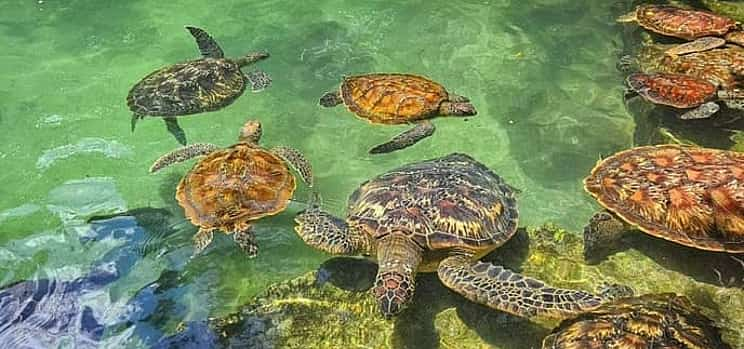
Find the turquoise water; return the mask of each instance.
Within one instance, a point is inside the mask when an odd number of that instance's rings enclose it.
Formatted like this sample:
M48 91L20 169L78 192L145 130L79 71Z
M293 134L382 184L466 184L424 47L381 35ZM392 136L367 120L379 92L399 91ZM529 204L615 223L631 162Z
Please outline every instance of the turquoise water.
M0 153L0 285L37 277L70 279L82 276L108 252L133 242L122 238L85 240L96 232L87 219L145 207L168 210L172 216L141 232L125 221L123 232L137 231L137 261L126 275L95 293L91 302L107 306L108 317L125 308L128 299L167 270L176 270L178 293L171 296L179 309L162 316L159 326L172 329L179 322L228 313L273 282L299 275L320 265L328 257L305 246L292 230L292 215L305 206L300 201L281 214L256 224L261 250L257 259L249 260L223 235L202 255L190 260L192 228L174 200L175 185L191 164L177 165L153 176L146 171L154 159L178 146L159 119L144 119L132 134L125 98L130 87L148 73L164 65L198 57L198 49L183 25L198 25L212 34L229 57L266 49L273 55L256 66L273 76L273 86L260 93L248 92L226 109L179 119L191 142L234 143L239 128L248 117L263 122L263 145L290 145L304 152L315 168L317 186L329 211L341 214L347 196L364 179L407 162L431 158L456 151L473 155L522 191L519 200L523 226L551 221L578 232L597 207L581 188L581 180L600 157L631 145L634 123L623 107L621 78L614 66L621 49L621 31L612 18L618 14L617 3L591 0L473 1L251 1L100 1L5 1L0 4L1 77L0 126L3 134ZM402 131L405 127L371 125L354 117L343 108L323 109L316 104L320 94L336 87L342 75L378 71L424 74L472 100L480 113L473 118L439 118L435 135L404 151L372 157L367 149ZM119 333L110 334L110 343L135 343L124 325ZM300 187L296 198L303 200L309 191Z

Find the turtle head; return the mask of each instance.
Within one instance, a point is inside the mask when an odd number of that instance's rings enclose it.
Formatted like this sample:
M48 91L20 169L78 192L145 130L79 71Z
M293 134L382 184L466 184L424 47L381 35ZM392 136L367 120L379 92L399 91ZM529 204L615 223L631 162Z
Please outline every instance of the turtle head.
M393 271L385 271L387 272L378 273L373 290L373 293L377 300L382 314L386 318L391 318L401 312L408 304L412 298L414 291L415 281L410 273L405 273Z
M584 256L586 261L591 264L598 263L609 254L618 250L620 246L621 239L627 229L627 225L612 214L608 212L599 212L592 217L589 223L584 229Z
M477 114L475 107L469 102L460 102L444 101L440 106L439 112L441 115L452 116L472 116Z
M240 131L239 140L242 142L246 142L256 144L259 142L262 135L262 127L260 122L256 120L248 120L243 126Z

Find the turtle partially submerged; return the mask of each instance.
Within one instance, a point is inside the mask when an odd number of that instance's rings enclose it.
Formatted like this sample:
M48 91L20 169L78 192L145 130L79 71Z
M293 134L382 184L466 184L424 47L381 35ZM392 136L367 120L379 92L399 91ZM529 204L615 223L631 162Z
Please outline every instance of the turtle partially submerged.
M488 168L467 155L455 153L439 158L406 165L378 176L362 184L349 198L346 220L338 219L314 206L297 214L295 230L306 243L325 252L342 255L370 255L375 257L379 266L373 291L383 316L390 317L400 312L413 298L416 272L436 272L444 285L468 299L505 312L528 317L536 315L559 316L597 308L601 301L599 297L583 291L555 288L535 279L520 275L502 267L479 261L481 257L503 244L513 236L517 229L518 214L514 190Z
M594 215L584 231L585 253L588 259L594 259L597 251L612 245L627 231L633 228L653 236L698 249L734 253L744 253L744 154L730 151L674 145L658 145L637 147L617 153L599 162L584 181L584 188L607 210Z
M631 92L639 95L650 103L664 105L679 109L687 110L678 116L682 120L708 118L720 110L719 101L724 102L729 108L743 110L744 106L744 92L736 90L719 89L716 85L706 80L688 75L667 73L633 73L626 78L626 84Z
M168 129L181 144L186 144L185 134L176 121L175 117L217 110L232 104L244 91L248 82L256 92L270 86L271 80L266 73L259 71L244 74L240 69L270 56L265 52L254 52L238 58L226 58L218 43L206 32L200 28L188 26L186 27L194 38L202 55L202 58L163 67L147 75L132 87L127 98L127 104L132 113L132 132L137 121L147 116L163 117Z
M734 32L738 29L738 25L736 21L730 18L705 11L681 8L667 5L652 5L649 4L636 7L636 9L625 15L619 17L617 21L621 23L635 22L643 28L659 34L689 40L693 40L704 37L711 36L723 36L730 32Z
M729 345L724 342L718 329L713 321L707 317L685 297L668 293L623 298L603 305L599 308L562 322L543 342L542 349L594 349L598 348L631 349L641 348L650 349L731 349Z
M339 90L325 93L320 100L320 106L333 107L343 103L350 111L374 124L403 124L416 123L414 127L396 136L389 141L374 147L369 152L374 154L390 152L408 147L433 134L435 127L428 119L438 116L471 116L477 113L475 107L470 103L468 98L450 93L440 84L422 76L407 74L376 73L344 77Z
M183 208L188 219L200 228L194 238L195 254L201 253L213 240L213 231L218 229L228 234L232 234L235 242L251 257L256 256L258 248L251 227L252 222L263 217L279 213L287 207L296 187L295 179L286 164L291 165L298 172L305 183L312 187L313 181L311 165L299 151L288 147L276 147L268 150L257 145L262 133L259 121L250 120L246 122L241 131L238 143L223 149L211 144L199 143L180 148L161 157L150 167L150 172L155 172L169 165L187 160L196 156L205 155L182 179L177 188L176 199Z

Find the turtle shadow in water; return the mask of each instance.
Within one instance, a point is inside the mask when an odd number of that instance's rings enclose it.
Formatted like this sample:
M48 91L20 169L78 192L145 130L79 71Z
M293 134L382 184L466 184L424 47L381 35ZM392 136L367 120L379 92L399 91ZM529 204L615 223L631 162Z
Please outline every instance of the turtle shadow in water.
M585 260L590 264L597 264L603 261L610 255L632 248L645 255L664 268L686 275L699 282L711 284L715 286L734 287L744 287L744 254L734 254L722 252L707 251L685 246L640 232L635 231L627 233L615 246L608 247L597 251L592 251L592 257Z
M722 107L722 110L712 117L707 119L691 120L680 120L677 112L670 109L653 105L637 97L626 100L626 108L633 118L636 125L633 136L633 143L638 146L672 143L695 144L700 146L721 149L730 149L736 145L733 138L740 130L744 130L744 113Z
M539 347L542 339L549 331L529 320L486 307L472 302L445 287L434 273L422 273L417 276L416 289L412 303L409 307L394 319L395 329L391 339L395 348L438 348L440 341L435 322L438 313L454 307L460 319L470 328L477 332L484 341L501 347L516 348ZM329 282L339 288L354 292L367 292L373 285L378 266L372 261L346 257L338 257L329 260L322 264L318 271L318 283ZM504 266L518 272L529 252L529 238L525 229L519 229L516 235L502 246L481 260Z

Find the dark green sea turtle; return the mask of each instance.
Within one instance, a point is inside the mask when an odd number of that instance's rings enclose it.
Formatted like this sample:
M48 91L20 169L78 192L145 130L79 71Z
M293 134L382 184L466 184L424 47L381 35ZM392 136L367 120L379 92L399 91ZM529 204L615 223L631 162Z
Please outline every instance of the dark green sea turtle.
M268 150L257 145L262 133L259 121L250 120L246 122L241 131L238 143L223 149L211 144L197 143L178 149L159 158L150 168L150 172L155 172L169 165L187 160L196 156L205 155L183 178L178 185L176 199L183 208L188 219L200 228L194 239L196 255L209 245L213 238L213 231L218 229L228 234L232 234L235 241L250 257L254 257L258 250L250 223L263 217L279 213L287 207L296 187L294 176L290 172L287 164L293 166L308 185L312 186L313 177L310 164L299 151L288 147L276 147Z
M214 111L230 105L244 92L247 83L250 83L254 91L262 90L271 84L271 80L266 73L259 71L245 74L241 71L242 67L252 64L270 56L265 52L255 52L235 59L225 58L222 50L216 41L206 32L199 28L189 26L185 27L194 37L203 57L198 59L163 67L149 74L132 87L127 98L128 107L133 112L132 121L132 132L137 121L147 116L163 117L169 130L181 144L186 144L185 134L176 121L176 117L204 112Z
M638 297L625 297L603 305L599 308L562 322L543 342L543 349L599 349L603 348L626 349L731 349L729 345L724 342L719 331L714 322L703 314L686 297L673 294L651 294Z
M408 74L377 73L344 77L339 90L325 93L320 100L320 106L333 107L344 103L350 111L374 124L401 124L416 123L415 127L394 137L390 141L372 148L369 153L386 153L408 147L433 134L435 130L434 126L428 119L438 116L469 116L476 115L476 110L468 98L450 93L440 84L422 76Z
M537 315L559 316L593 309L600 304L600 298L587 292L555 288L535 279L520 275L500 266L478 261L481 257L503 244L517 232L518 214L514 190L499 177L482 164L467 155L454 153L444 157L406 165L376 177L362 184L349 198L346 220L338 219L314 206L297 214L295 230L308 245L332 254L355 255L364 254L376 257L379 267L373 292L384 315L390 317L400 312L413 298L416 272L437 272L440 279L447 287L473 301L500 310L526 317Z

